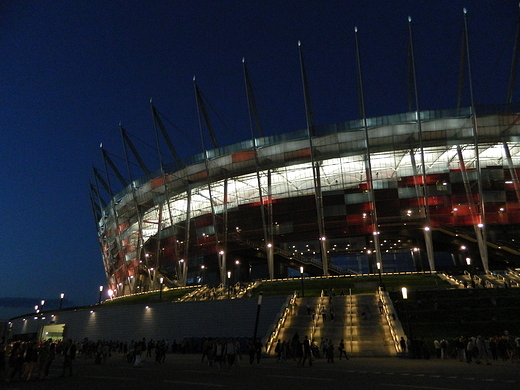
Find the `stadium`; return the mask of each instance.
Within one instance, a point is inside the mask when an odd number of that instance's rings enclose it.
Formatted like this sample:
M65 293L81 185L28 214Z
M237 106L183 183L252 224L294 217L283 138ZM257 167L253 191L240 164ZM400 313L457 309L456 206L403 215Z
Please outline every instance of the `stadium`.
M520 134L519 115L506 112L504 107L481 107L476 117L469 109L420 112L420 120L412 113L335 124L317 128L311 138L307 129L206 151L206 155L195 156L180 169L163 169L138 180L110 200L98 222L104 263L110 289L118 296L157 288L157 282L172 286L193 283L231 283L259 278L278 278L299 272L300 265L309 274L361 273L375 270L378 264L385 271L431 271L468 266L487 271L495 267L502 269L518 255L515 238L520 217L520 190L517 175L520 167L518 138Z
M223 147L218 145L202 95L194 79L202 145L205 132L211 136L214 148L181 160L165 127L165 117L151 104L160 169L153 171L147 167L127 132L121 128L126 164L129 151L144 173L142 177L125 179L109 154L102 148L104 170L94 169L94 181L91 185L91 200L110 296L114 297L171 287L199 284L228 286L257 279L271 279L291 276L443 271L485 273L517 266L520 249L516 240L520 220L519 143L520 130L518 108L510 102L501 106L476 106L471 97L471 106L444 110L420 110L413 65L410 74L413 81L409 101L414 102L407 113L369 118L365 116L361 72L358 72L361 119L320 126L314 125L303 59L300 50L300 60L307 120L307 128L268 136L263 135L245 63L244 69L251 127L250 139ZM165 164L162 149L167 149L173 163Z

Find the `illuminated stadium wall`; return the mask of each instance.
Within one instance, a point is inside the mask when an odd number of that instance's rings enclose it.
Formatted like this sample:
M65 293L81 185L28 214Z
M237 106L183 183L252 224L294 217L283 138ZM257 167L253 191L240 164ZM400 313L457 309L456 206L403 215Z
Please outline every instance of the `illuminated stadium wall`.
M244 142L194 156L181 167L167 167L127 186L125 190L113 195L108 205L93 201L108 285L115 295L158 289L161 278L169 286L197 283L233 283L261 277L271 278L284 276L304 265L306 273L320 275L374 271L377 262L387 271L412 270L436 271L438 263L460 266L468 255L485 272L495 257L518 253L508 236L520 222L520 189L518 178L520 159L518 114L504 113L505 107L482 107L474 117L469 109L421 112L418 119L416 112L341 123L315 128L311 137L307 129ZM471 254L460 252L457 239L463 237L472 245Z

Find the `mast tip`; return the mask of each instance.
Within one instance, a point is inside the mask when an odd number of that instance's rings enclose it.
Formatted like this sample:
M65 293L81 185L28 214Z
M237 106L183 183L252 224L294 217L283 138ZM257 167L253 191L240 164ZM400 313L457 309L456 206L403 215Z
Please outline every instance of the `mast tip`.
M408 16L408 22L410 23L412 20L411 16Z
M355 33L359 32L358 31L358 29L356 25L354 29Z

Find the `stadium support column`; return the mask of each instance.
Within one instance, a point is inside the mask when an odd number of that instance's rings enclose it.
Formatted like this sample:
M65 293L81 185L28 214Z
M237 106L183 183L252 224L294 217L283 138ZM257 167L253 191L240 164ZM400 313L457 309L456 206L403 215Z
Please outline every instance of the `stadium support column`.
M414 159L414 153L412 149L411 156L413 160L414 178L419 202L424 208L424 214L425 226L423 227L423 231L430 271L435 271L435 266L431 227L431 221L429 205L429 199L426 170L424 147L423 139L422 124L420 113L415 62L411 18L409 15L408 20L411 69L410 69L413 82L413 88L416 112L416 119L418 127L419 147L421 159L422 180L422 195L417 183L418 177L416 165Z
M365 108L363 83L358 34L358 28L355 26L355 35L356 55L358 88L360 107L360 114L363 121L365 140L366 155L365 158L365 165L366 179L368 187L368 193L371 210L371 218L374 247L374 251L376 256L376 264L380 264L380 272L383 265L381 251L379 226L373 184L373 179L371 161L370 141Z
M274 243L273 220L272 193L272 179L271 170L267 170L268 180L268 197L269 201L267 205L268 222L268 226L266 230L267 231L268 243L267 245L271 244L271 249L267 251L268 264L268 268L270 277L270 279L274 279L274 260L273 247Z
M302 81L304 97L308 134L310 154L313 177L318 227L319 232L320 250L323 272L323 274L326 278L329 274L328 269L328 257L323 208L323 202L320 177L320 166L319 162L315 160L315 153L313 144L314 128L309 91L301 47L301 43L299 40L298 44Z
M435 271L434 256L433 245L433 241L431 235L431 228L429 214L429 206L427 202L426 187L425 182L422 187L419 183L419 174L417 168L414 149L412 148L410 151L411 164L414 177L414 183L418 204L424 208L424 217L425 225L427 225L423 227L423 233L425 242L426 252L430 269L431 271ZM425 175L422 175L422 181L424 182L426 180Z
M270 279L274 279L274 264L272 224L272 215L271 178L271 171L267 170L268 189L267 206L264 198L262 188L262 184L260 172L260 162L257 144L254 131L255 127L261 137L263 137L263 132L255 101L251 84L244 57L242 60L245 85L248 105L248 109L250 125L251 137L253 144L257 181L263 232L267 258L269 275ZM266 223L266 212L267 210L269 223Z
M470 50L469 45L467 21L467 11L464 7L464 33L466 53L470 95L473 127L473 138L475 158L475 164L477 176L477 182L479 198L479 221L474 221L474 229L477 237L482 264L485 272L489 272L488 262L487 241L486 234L485 211L485 205L482 181L482 175L480 161L480 156L478 138L478 126L476 110L473 91Z
M185 265L183 269L183 273L181 276L183 286L186 286L189 261L190 236L191 212L191 198L192 198L190 185L188 185L187 192L187 204L185 226L185 242L183 246L184 248L183 254L185 262Z

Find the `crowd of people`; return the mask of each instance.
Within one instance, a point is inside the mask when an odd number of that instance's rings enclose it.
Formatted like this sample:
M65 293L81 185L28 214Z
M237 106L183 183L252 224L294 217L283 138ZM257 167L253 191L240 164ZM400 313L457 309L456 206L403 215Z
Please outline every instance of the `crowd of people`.
M460 336L449 340L445 338L435 339L433 342L434 357L441 359L453 359L461 362L491 365L493 361L508 361L520 363L520 337L512 337L507 330L501 335L497 335L493 337L484 337L480 335L468 337ZM401 351L403 355L415 359L431 359L431 349L424 339L420 340L414 338L411 340L406 340L401 336L400 345Z
M20 341L6 343L3 338L0 344L0 378L6 381L20 380L27 381L34 379L42 380L49 377L50 369L57 356L62 356L61 376L69 375L73 376L73 362L76 356L76 344L71 340L51 341L53 340L33 341L24 342Z

